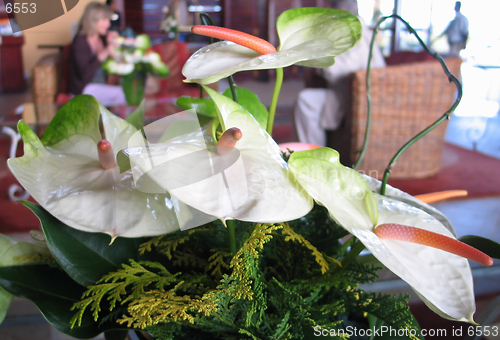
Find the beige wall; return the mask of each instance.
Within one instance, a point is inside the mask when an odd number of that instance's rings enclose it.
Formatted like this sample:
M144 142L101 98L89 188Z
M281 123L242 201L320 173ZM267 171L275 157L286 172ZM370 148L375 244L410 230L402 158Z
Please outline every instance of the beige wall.
M23 56L24 68L30 78L31 77L33 68L36 63L41 57L58 52L58 49L41 49L36 46L41 45L63 45L71 43L72 24L76 28L86 6L86 5L93 0L79 0L78 4L70 11L64 15L44 24L23 31L25 43L23 47ZM97 0L100 2L104 2L104 0Z

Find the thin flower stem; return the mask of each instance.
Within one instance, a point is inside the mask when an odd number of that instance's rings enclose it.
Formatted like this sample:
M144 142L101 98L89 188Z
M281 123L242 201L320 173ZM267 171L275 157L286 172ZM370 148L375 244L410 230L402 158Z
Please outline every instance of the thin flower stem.
M454 111L460 102L463 94L461 85L458 79L450 72L443 59L438 53L430 50L417 33L408 23L397 14L394 14L389 16L381 18L377 23L374 29L371 43L366 78L366 84L368 108L368 112L366 129L364 142L361 150L359 159L354 166L355 170L359 166L365 154L367 148L371 118L371 104L370 81L370 67L375 38L381 24L386 20L392 18L397 19L403 22L410 33L414 35L420 44L429 55L438 60L450 82L454 83L457 88L457 97L449 110L447 111L438 119L428 127L419 133L402 146L400 150L395 154L385 169L383 178L380 190L380 194L385 195L386 187L391 170L392 165L398 160L402 153L408 149L412 145L431 131L444 121L450 119L451 115Z
M200 19L202 24L206 26L214 26L215 24L212 18L205 12L201 12L200 15ZM208 37L211 38L209 39L211 45L214 41L214 39L213 37ZM217 40L218 42L218 39Z
M236 86L232 75L231 75L227 77L228 83L231 90L232 98L237 104L238 102L238 98L236 90ZM215 22L213 20L207 13L201 11L200 15L200 19L203 25L208 26L208 25L213 26L215 26ZM214 38L210 36L210 44L214 43ZM203 90L200 90L200 98L204 97L203 96ZM219 41L219 39L215 39L215 41Z
M212 19L207 13L203 12L201 12L199 16L200 18L201 23L204 25L214 25L214 21ZM203 88L200 84L200 98L203 98ZM209 36L209 41L211 45L214 41L214 38L210 37Z
M347 255L342 261L342 268L346 268L353 260L357 258L360 253L365 249L365 247L361 241L357 240L356 241L353 247L352 245L350 252Z
M277 68L276 71L276 79L275 86L272 99L269 110L269 113L267 127L267 131L271 136L272 134L273 126L274 122L277 104L281 88L283 81L283 68Z
M238 98L236 90L236 86L234 82L233 76L231 75L227 77L228 83L231 90L232 98L237 104L238 102Z
M365 248L365 246L354 236L348 240L342 247L342 248L346 247L344 248L350 247L350 251L349 252L344 258L341 263L341 266L338 267L334 269L334 272L338 272L344 270L351 262L355 260L358 256Z
M230 251L233 257L235 255L237 250L236 247L236 240L235 227L234 220L227 220L226 223L228 233L229 241Z

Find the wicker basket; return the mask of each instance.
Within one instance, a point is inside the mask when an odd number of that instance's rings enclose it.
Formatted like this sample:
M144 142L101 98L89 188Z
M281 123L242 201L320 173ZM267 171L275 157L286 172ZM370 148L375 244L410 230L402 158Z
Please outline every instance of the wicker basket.
M58 73L60 58L59 54L52 54L44 57L38 61L33 71L33 93L35 102L47 102L48 98L52 98L52 103L58 91L58 81L59 77Z
M372 100L372 121L368 147L365 157L358 170L380 180L389 161L402 145L437 119L450 108L456 96L456 87L448 80L438 61L426 61L371 70L370 80ZM345 165L352 166L358 157L356 151L361 149L366 128L367 105L365 79L367 71L358 71L353 76L352 84L351 113L347 116L340 130L328 133L329 145L340 152ZM391 168L391 179L431 177L440 171L446 123L444 123L409 148ZM461 59L453 58L446 61L448 67L452 73L458 76L460 72Z
M34 94L33 98L33 102L36 104L53 104L55 101L56 95L54 94L42 94L44 95L38 94Z

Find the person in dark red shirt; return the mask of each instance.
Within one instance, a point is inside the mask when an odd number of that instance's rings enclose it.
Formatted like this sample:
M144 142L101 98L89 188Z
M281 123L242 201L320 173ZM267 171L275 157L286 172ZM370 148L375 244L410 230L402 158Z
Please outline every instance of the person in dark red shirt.
M112 11L104 4L96 2L91 2L87 6L81 19L79 27L79 31L72 41L70 59L69 86L69 90L72 95L87 94L93 95L99 101L106 106L125 104L126 102L122 87L115 85L110 85L106 84L106 75L101 65L110 55L114 48L112 42L117 36L117 32L108 32Z

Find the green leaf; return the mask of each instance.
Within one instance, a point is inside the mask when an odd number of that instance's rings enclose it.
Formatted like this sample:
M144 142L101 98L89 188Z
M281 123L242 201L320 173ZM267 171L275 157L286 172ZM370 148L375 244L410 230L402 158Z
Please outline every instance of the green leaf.
M500 259L500 243L494 241L490 239L478 236L471 235L467 235L459 238L459 240L483 252L491 257L496 259Z
M217 117L217 111L215 107L214 101L210 98L196 98L183 96L178 98L176 102L176 105L184 110L194 109L197 115L199 120L200 126L203 126L212 120Z
M47 243L51 252L62 267L75 281L84 286L92 285L104 275L120 268L122 263L128 263L130 259L137 259L137 249L144 240L131 238L118 238L110 245L111 240L110 236L102 233L90 233L77 230L66 225L51 215L42 207L27 201L21 202L36 214L40 220L46 237Z
M142 129L144 126L144 99L143 99L140 104L137 108L136 110L126 117L125 121L126 121L136 128L138 130Z
M70 311L74 303L79 301L86 288L73 281L63 270L43 265L28 265L26 266L17 266L0 268L0 285L10 293L18 297L26 298L34 302L48 321L57 329L62 332L76 338L89 338L94 337L106 330L117 329L122 328L116 324L109 323L100 325L92 319L90 314L83 316L81 327L70 328L70 320L75 312Z
M378 209L376 200L372 192L361 175L354 170L340 164L338 151L327 148L319 148L317 149L292 153L288 162L290 169L304 189L319 203L327 207L332 217L341 225L345 227L351 225L364 229L371 228L377 224L378 218Z
M217 113L214 102L211 98L196 98L192 97L182 96L177 99L176 105L185 110L195 109L196 113L205 115L210 116L214 118L217 117Z
M51 121L45 131L41 140L44 146L61 148L60 143L64 143L64 147L73 142L70 139L77 135L88 138L91 145L94 146L93 150L95 153L95 146L101 139L101 135L99 129L99 120L101 112L101 108L100 104L93 96L87 95L79 95L72 99L60 109ZM76 152L80 153L84 150L75 150Z
M262 128L267 129L267 122L269 113L267 109L261 102L258 96L250 90L245 88L237 87L235 88L238 98L238 103L256 119L259 123ZM230 87L222 94L232 100L232 95Z

